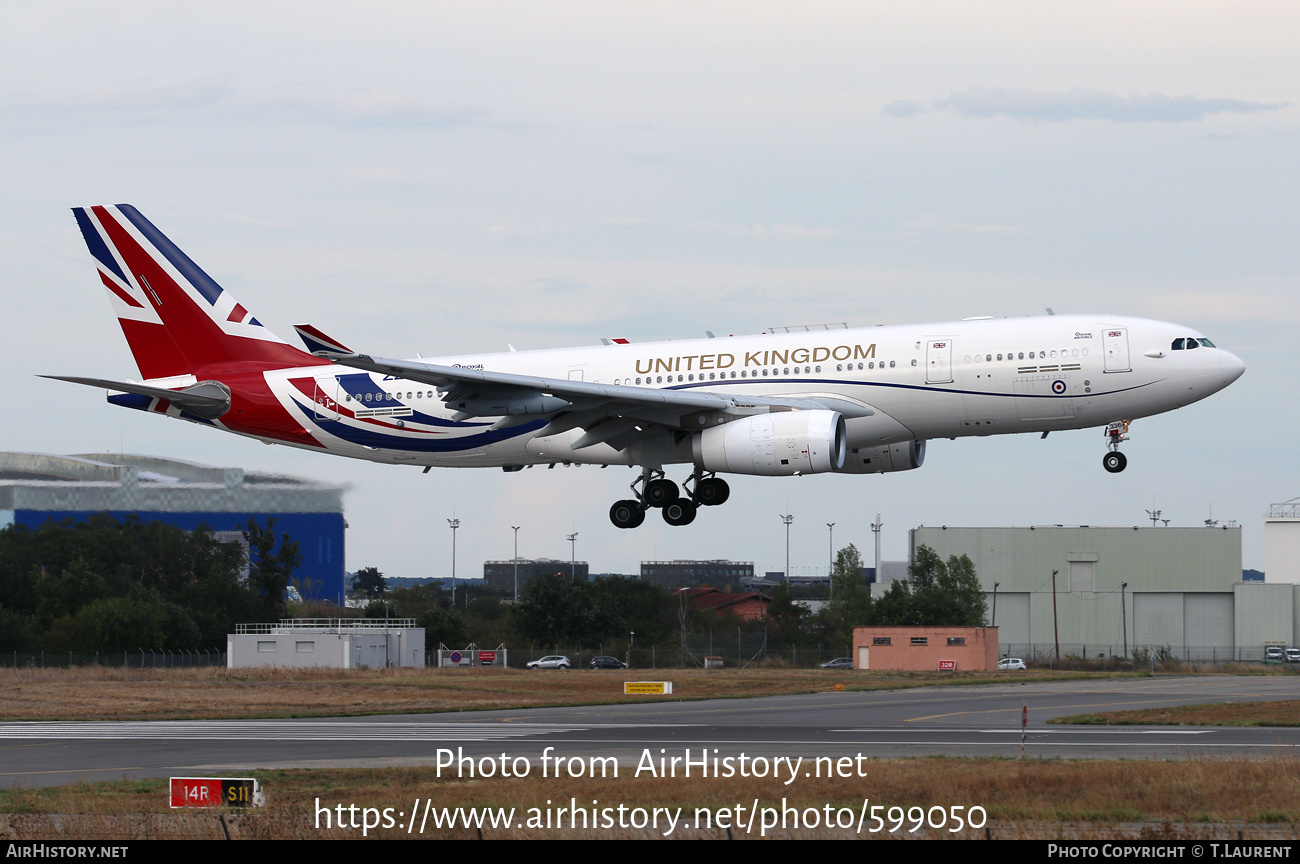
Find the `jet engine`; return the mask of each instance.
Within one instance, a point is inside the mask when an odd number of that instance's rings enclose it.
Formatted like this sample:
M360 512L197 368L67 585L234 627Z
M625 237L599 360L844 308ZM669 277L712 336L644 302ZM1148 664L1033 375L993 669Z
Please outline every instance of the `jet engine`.
M844 473L883 473L916 469L924 463L926 444L925 440L911 440L872 448L857 448L850 451L845 460L843 467L838 470Z
M708 471L769 476L787 476L840 470L844 463L846 452L845 422L840 413L829 410L799 410L756 415L706 429L692 439L694 462Z

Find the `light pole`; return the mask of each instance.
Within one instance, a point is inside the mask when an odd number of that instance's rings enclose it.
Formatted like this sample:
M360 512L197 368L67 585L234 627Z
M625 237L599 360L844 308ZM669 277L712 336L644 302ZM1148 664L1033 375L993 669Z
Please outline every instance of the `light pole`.
M576 539L578 535L576 531L568 535L566 539L571 543L571 578L576 578Z
M518 593L518 531L521 526L512 526L514 534L514 554L513 558L514 572L514 600L516 604L519 598Z
M830 586L828 590L828 595L833 597L833 571L834 561L833 538L833 530L835 523L826 523L828 528L828 577L830 582Z
M881 580L880 567L880 540L883 524L879 511L876 515L876 520L870 525L874 535L875 555L875 574L876 583L879 584Z
M786 529L786 545L785 568L785 578L788 584L791 579L789 560L790 534L790 526L794 518L792 514L785 514L780 517L785 525Z
M1128 650L1127 645L1127 633L1126 616L1125 593L1127 586L1127 582L1121 583L1121 598L1122 620L1122 625L1124 648L1124 657L1127 659Z
M456 532L459 527L460 523L458 519L452 518L447 520L452 531L453 537L452 564L452 596L451 605L455 607L456 579Z
M993 596L992 617L991 626L996 627L996 612L997 592L1000 582L993 582Z

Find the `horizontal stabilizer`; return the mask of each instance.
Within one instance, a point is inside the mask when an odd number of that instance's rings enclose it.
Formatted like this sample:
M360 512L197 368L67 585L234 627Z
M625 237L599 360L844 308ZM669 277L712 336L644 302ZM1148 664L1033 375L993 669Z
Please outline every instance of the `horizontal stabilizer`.
M295 330L306 346L308 353L324 352L349 354L353 352L312 325L304 324L302 325L293 325Z
M181 390L172 390L135 383L119 382L110 380L78 377L45 375L40 377L59 380L165 400L180 409L205 419L215 419L228 412L231 402L229 390L223 383L215 381L202 381Z

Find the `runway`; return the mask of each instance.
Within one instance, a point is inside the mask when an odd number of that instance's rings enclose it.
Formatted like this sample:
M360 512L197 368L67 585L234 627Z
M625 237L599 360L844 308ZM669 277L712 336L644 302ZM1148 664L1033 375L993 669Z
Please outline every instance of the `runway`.
M1021 713L1026 710L1025 755L1070 758L1179 758L1202 757L1300 758L1300 728L1214 727L1065 727L1045 724L1052 717L1111 709L1122 710L1208 702L1300 699L1300 675L1278 676L1198 676L926 688L870 692L839 692L762 698L355 718L225 721L0 723L0 784L44 787L79 781L212 773L239 773L261 768L432 766L452 753L517 759L614 757L622 764L636 764L648 750L654 756L764 757L1017 756L1021 750Z

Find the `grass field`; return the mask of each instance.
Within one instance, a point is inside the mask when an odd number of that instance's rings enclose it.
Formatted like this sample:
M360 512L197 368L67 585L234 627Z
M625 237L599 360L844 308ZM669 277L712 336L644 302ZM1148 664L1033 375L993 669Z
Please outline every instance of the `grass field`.
M1201 704L1172 707L1093 713L1056 718L1046 721L1053 724L1092 725L1179 725L1202 726L1300 726L1300 701L1289 700L1285 701Z
M635 778L625 769L618 778L572 780L502 779L467 781L436 778L432 769L263 771L256 773L268 796L266 810L227 816L224 827L215 816L168 811L165 779L86 784L31 790L0 790L0 834L18 839L60 839L69 830L108 838L121 829L125 836L222 836L222 831L269 839L361 837L361 830L317 827L317 807L358 806L408 813L428 798L438 807L515 808L520 822L530 808L566 805L574 798L580 808L626 805L679 808L690 818L698 807L715 812L757 802L764 807L841 808L857 813L864 799L886 808L983 807L990 837L1104 837L1145 832L1186 837L1235 836L1294 838L1300 818L1300 763L1295 760L1232 760L1145 762L923 758L868 761L866 778L804 780L787 787L773 779L693 779ZM566 837L659 836L662 830L494 829L487 827L485 837ZM718 825L691 825L675 833L679 836L728 836ZM478 836L462 827L435 829L426 823L424 838ZM808 833L773 831L774 836L841 836L853 832L834 829ZM396 838L408 835L401 826L371 829L367 836ZM985 836L984 830L954 832L922 828L923 836ZM748 834L737 829L731 837L758 836L758 824ZM908 834L914 823L905 822L897 833Z
M848 690L893 689L922 686L1117 677L1118 673L1032 671L1015 673L859 673L824 670L757 669L745 670L638 670L390 669L386 670L200 669L143 670L97 667L0 670L0 691L6 694L0 706L0 720L141 720L311 717L506 709L567 705L657 701L665 697L623 696L622 683L628 680L672 680L675 701L822 692L841 684Z

